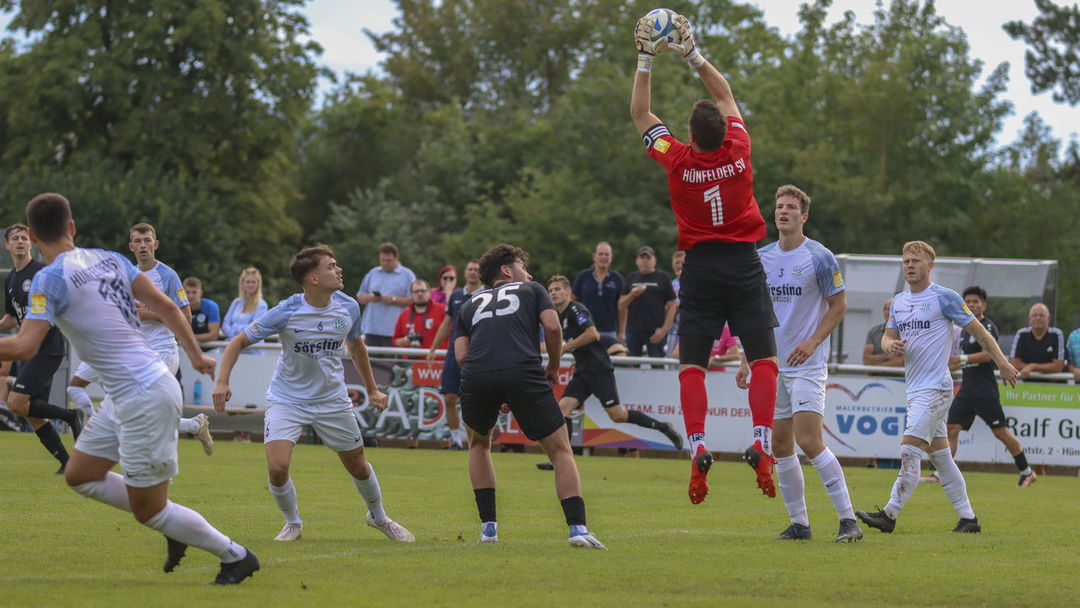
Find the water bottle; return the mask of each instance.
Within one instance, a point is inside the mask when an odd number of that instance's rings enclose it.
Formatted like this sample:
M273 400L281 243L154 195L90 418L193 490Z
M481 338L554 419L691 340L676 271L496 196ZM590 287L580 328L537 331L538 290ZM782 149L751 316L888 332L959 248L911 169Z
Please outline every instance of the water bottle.
M201 378L197 378L194 384L193 389L193 399L195 405L202 405L202 387Z

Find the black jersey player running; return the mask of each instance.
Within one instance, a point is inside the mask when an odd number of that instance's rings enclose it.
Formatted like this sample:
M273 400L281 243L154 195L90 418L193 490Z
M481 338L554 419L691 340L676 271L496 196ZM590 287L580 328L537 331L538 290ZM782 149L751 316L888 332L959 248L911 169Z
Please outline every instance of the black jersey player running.
M82 425L77 410L53 405L48 402L54 375L65 357L64 339L58 328L51 327L36 354L19 366L19 372L8 398L8 406L11 411L27 419L45 449L59 461L61 467L55 472L62 473L69 459L69 454L55 429L48 419L61 419L69 424L77 440ZM0 320L0 331L7 331L22 323L29 308L28 297L33 276L46 265L30 257L31 245L28 226L16 223L5 230L5 246L11 256L13 269L5 279L5 315Z
M548 282L548 291L558 312L564 340L564 351L572 353L575 361L574 373L559 403L563 415L567 416L581 405L591 394L596 396L613 422L632 424L661 432L678 449L682 449L683 439L670 423L662 422L635 410L629 410L621 404L616 385L613 365L610 357L599 341L600 336L587 307L579 301L571 301L571 286L568 278L562 275L553 275ZM570 431L570 418L566 419Z
M564 421L550 384L557 379L562 348L562 334L551 299L541 285L532 281L526 267L528 256L523 250L504 243L486 252L480 260L481 280L491 288L477 291L459 312L455 324L455 355L461 367L461 388L462 416L469 433L469 471L481 522L480 542L497 542L495 473L490 454L491 434L503 403L507 404L526 436L540 444L554 465L556 490L569 528L569 544L574 547L605 548L587 529L580 480L567 435L563 429ZM538 325L543 327L549 362L545 369L540 355Z

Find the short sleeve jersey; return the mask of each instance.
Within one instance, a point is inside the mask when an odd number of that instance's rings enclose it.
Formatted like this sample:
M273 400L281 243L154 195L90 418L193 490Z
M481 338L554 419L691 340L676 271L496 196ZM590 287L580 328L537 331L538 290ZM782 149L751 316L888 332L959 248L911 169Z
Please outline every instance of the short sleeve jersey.
M831 343L828 338L820 344L812 356L801 365L792 366L787 363L788 356L795 348L813 335L828 310L826 299L844 291L845 286L838 263L832 252L815 240L807 238L798 247L784 252L776 241L758 250L765 271L773 306L779 325L775 332L777 352L781 362L780 371L826 367Z
M162 262L158 261L155 266L145 273L159 290L167 296L180 308L190 305L180 279L176 272ZM142 321L141 327L151 346L157 352L168 352L177 350L177 343L171 331L163 323L155 321Z
M905 351L905 368L906 388L908 392L927 389L950 390L953 385L948 365L951 348L951 324L955 324L965 328L974 318L959 295L954 291L931 282L928 287L919 293L903 292L894 297L886 327L897 331L901 339L906 340Z
M643 138L648 154L664 168L667 174L671 206L676 216L678 231L678 250L689 251L699 243L712 241L733 242L757 242L766 236L765 224L753 192L753 174L751 164L751 142L744 121L736 117L728 117L726 134L719 149L710 152L696 153L690 146L675 139L664 124L656 124L644 133Z
M968 364L963 366L961 392L967 395L978 396L988 396L992 398L998 398L998 393L994 371L996 367L992 360L978 364ZM959 348L961 354L971 355L983 352L982 346L975 337L965 330L960 333ZM996 340L1000 337L996 326L990 319L984 316L979 321Z
M350 404L344 379L345 342L361 337L359 304L343 292L333 292L329 305L322 307L309 305L302 292L289 297L260 317L244 330L248 338L255 344L277 333L282 347L266 396L269 401L299 406L322 403L340 403L343 407Z
M538 283L531 282L509 282L475 292L458 313L456 324L456 337L469 337L469 352L462 366L462 374L468 374L512 368L540 367L542 360L539 349L540 339L537 329L540 324L540 312L555 308L545 288Z
M134 265L119 253L97 249L76 248L60 255L34 277L30 292L30 310L25 318L43 320L60 328L79 357L97 371L106 393L118 400L141 393L170 370L152 348L141 331L131 284L141 273Z
M637 271L628 274L623 289L625 295L638 286L645 286L644 291L629 304L627 315L627 331L634 332L653 332L664 324L665 316L665 306L667 302L675 300L676 296L670 276L665 271L657 270L647 275Z
M7 275L5 283L5 313L14 317L19 324L25 319L29 304L29 295L33 278L45 265L36 260L32 259L21 269L12 271ZM38 349L38 354L49 356L64 356L63 338L59 329L54 326L49 330Z
M209 324L221 322L219 305L212 300L204 298L200 302L200 306L199 310L192 310L192 319L191 323L194 334L204 334L209 332Z
M415 273L399 263L392 271L385 271L379 266L374 267L365 275L357 295L365 293L378 292L382 295L389 295L397 297L409 297L411 284L416 280ZM395 324L404 307L385 303L381 301L374 301L364 306L362 325L365 334L385 336L392 336Z
M586 306L580 302L572 301L559 315L564 343L575 339L584 333L587 328L595 326L590 312ZM592 372L613 369L613 365L606 351L599 341L594 341L572 351L577 372Z
M454 347L454 340L456 333L456 323L457 315L463 305L472 295L475 291L467 294L463 288L457 288L449 295L447 304L446 315L451 318L450 333L448 337L449 343L447 347L448 351L447 360L453 359Z
M884 322L870 328L868 331L865 343L872 345L872 354L879 355L885 354L881 347L881 340L884 334L886 327L886 323Z
M1068 358L1068 362L1077 367L1080 367L1080 329L1076 329L1070 333L1067 340L1066 355Z
M1050 327L1041 339L1036 339L1029 326L1017 331L1011 347L1010 358L1018 358L1026 363L1049 363L1055 360L1065 360L1065 342L1063 333L1059 328Z
M590 267L580 272L575 278L572 285L572 292L576 298L584 304L592 315L598 331L611 333L618 331L618 301L624 287L624 279L621 274L616 271L609 269L603 281L599 281L595 275L594 268Z

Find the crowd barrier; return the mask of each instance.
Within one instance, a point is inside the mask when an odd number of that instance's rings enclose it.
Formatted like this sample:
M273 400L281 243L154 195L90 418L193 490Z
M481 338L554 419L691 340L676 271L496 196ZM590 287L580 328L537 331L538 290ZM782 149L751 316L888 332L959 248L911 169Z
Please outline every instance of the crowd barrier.
M826 392L825 441L839 457L896 458L907 406L902 369L840 364L831 366ZM381 413L368 406L366 392L353 366L346 362L346 384L364 435L397 439L448 440L444 401L439 392L442 361L426 362L426 349L374 348L369 348L378 385L388 394L389 407ZM1080 466L1080 389L1069 374L1042 375L1047 382L1023 382L1014 388L1001 385L1001 395L1008 422L1021 441L1031 464ZM624 405L683 429L679 397L676 359L615 357L618 390ZM261 432L266 389L276 363L279 344L253 346L240 357L230 380L233 397L225 416L212 415L213 428ZM734 366L706 375L710 406L706 422L708 446L713 451L740 453L747 445L752 426L746 391L736 388ZM611 422L596 399L591 397L575 415L575 446L673 449L659 432L632 425ZM981 420L976 421L971 431L961 433L958 460L970 462L1011 463L1012 458ZM182 381L190 415L197 411L211 413L212 379L196 373L182 356ZM528 443L511 415L503 415L495 430L495 441L512 444ZM555 393L560 396L572 374L572 359L565 356ZM220 348L209 353L220 357Z

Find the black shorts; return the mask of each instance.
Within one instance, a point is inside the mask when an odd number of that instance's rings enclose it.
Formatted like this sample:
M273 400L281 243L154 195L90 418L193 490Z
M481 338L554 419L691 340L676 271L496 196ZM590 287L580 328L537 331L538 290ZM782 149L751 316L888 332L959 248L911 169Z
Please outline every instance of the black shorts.
M764 331L778 326L766 280L765 272L753 243L733 243L709 242L700 244L688 251L680 280L680 316L679 335L695 335L718 339L725 324L729 324L733 335L740 336Z
M959 425L966 431L970 429L976 416L983 419L990 429L995 429L1007 426L1006 417L1000 402L1000 398L998 394L972 395L966 395L962 392L957 394L952 403L948 414L947 425Z
M19 372L11 391L27 395L32 399L48 399L51 392L53 377L63 361L63 356L44 354L40 353L19 365Z
M618 393L613 370L599 370L590 372L579 372L575 371L563 394L564 397L570 397L583 404L589 396L595 395L603 407L607 408L621 405Z
M537 442L565 426L565 421L551 388L541 367L526 369L516 368L475 373L463 373L461 380L461 401L462 419L468 427L479 433L486 434L495 426L502 403L507 403L522 432L530 439Z

